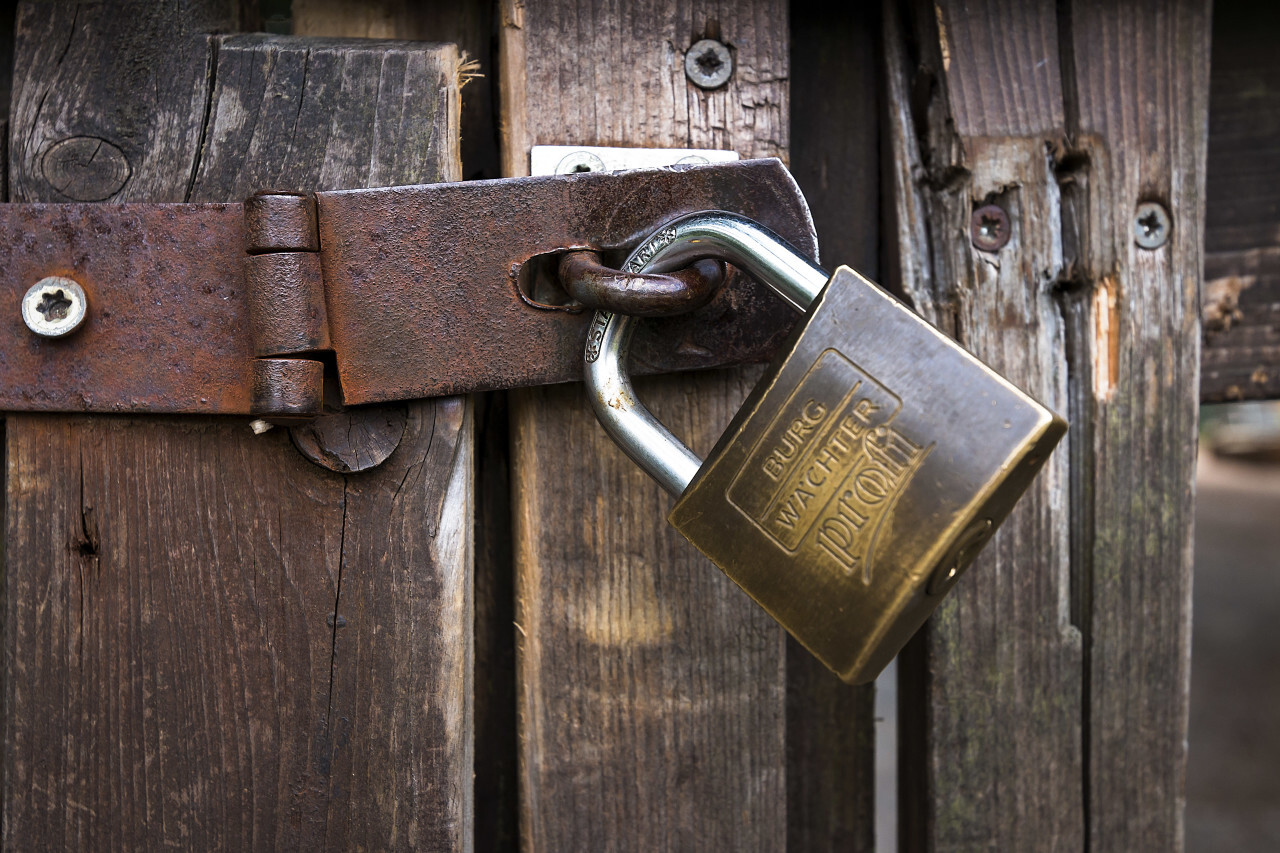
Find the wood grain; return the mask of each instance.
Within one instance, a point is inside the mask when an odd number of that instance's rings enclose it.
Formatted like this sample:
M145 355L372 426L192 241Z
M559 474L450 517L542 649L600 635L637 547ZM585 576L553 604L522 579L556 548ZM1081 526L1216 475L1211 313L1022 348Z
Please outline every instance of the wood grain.
M1207 93L1207 8L1202 4L990 3L918 5L905 19L886 14L897 275L918 309L1011 379L1069 417L1072 434L994 541L904 656L902 707L902 832L906 849L1180 850L1187 691L1191 513L1199 355L1198 295ZM1177 219L1173 239L1162 251L1141 250L1132 242L1132 211L1146 199L1163 202ZM995 254L976 250L968 237L971 211L987 202L1001 204L1014 224L1011 242Z
M1148 6L1079 2L1070 6L1071 61L1063 76L1075 86L1068 127L1075 140L1089 140L1090 177L1081 185L1078 267L1096 298L1088 300L1073 332L1095 344L1078 354L1087 365L1102 362L1102 314L1119 343L1111 349L1110 379L1084 369L1073 417L1080 425L1073 464L1080 482L1073 500L1076 572L1088 575L1079 612L1086 639L1086 790L1091 851L1182 849L1188 699L1194 469L1197 445L1200 329L1199 285L1202 262L1209 57L1209 3L1182 0ZM1133 207L1147 198L1163 202L1176 222L1168 244L1159 251L1138 250L1131 238Z
M811 208L824 266L829 269L847 263L873 280L880 280L880 105L879 14L875 4L847 4L841 7L817 0L790 3L791 51L791 170ZM787 654L788 851L868 851L876 849L874 686L852 687L837 680L800 645L790 640Z
M7 424L7 515L4 839L14 849L112 849L170 846L192 849L471 849L470 570L471 414L466 401L410 404L404 438L387 463L371 472L342 476L305 462L282 429L255 437L241 421L10 415ZM59 89L60 114L87 121L131 110L148 118L133 127L174 138L167 150L204 150L204 158L148 155L131 162L130 197L230 199L258 181L305 179L322 188L457 178L456 50L449 46L321 44L306 76L290 75L292 60L309 49L292 40L233 37L206 56L205 102L182 135L167 125L173 106L149 101L128 74L108 73L85 90ZM171 49L167 37L140 42L137 33L159 33L161 12L145 7L132 16L79 19L65 63L86 62L122 43L135 50L120 66L151 68ZM19 69L47 68L22 61L74 18L61 3L24 8L17 50ZM383 80L356 103L305 113L285 133L270 120L280 103L323 105L326 94L361 85L370 73ZM39 190L30 159L15 158L15 183ZM232 155L235 145L255 151L251 164ZM18 123L14 138L32 138L31 125ZM40 84L33 72L18 83L32 91Z
M474 659L475 805L474 842L477 850L514 850L517 832L514 630L508 476L508 429L505 392L472 395L477 407L475 521L475 640ZM412 39L456 43L460 49L460 112L462 176L468 180L501 176L493 95L496 84L492 2L416 3L405 0L367 0L358 4L340 0L293 0L294 32L300 36L327 37L333 36Z
M213 33L233 28L234 4L225 0L185 0L158 6L145 0L127 0L117 3L88 4L67 2L19 4L16 30L15 74L11 99L10 190L12 201L183 201L200 149L203 121L213 83ZM110 49L104 48L103 34L109 34Z
M192 200L211 200L214 195L240 199L261 188L344 188L421 182L421 176L456 176L461 169L456 126L460 105L457 88L458 54L454 46L390 41L355 42L331 39L254 35L240 35L222 39L219 50L216 88L212 94L204 152L192 186Z
M1204 248L1205 264L1202 303L1205 342L1202 357L1201 398L1204 402L1241 399L1280 398L1280 251L1276 238L1280 230L1280 141L1280 59L1272 37L1280 28L1280 9L1237 0L1214 3Z
M512 394L512 480L516 570L522 778L522 839L528 850L780 850L788 837L786 647L784 632L663 522L671 501L623 456L598 428L578 386ZM586 2L502 3L499 12L503 155L506 174L527 174L529 147L543 143L732 148L744 156L785 156L788 144L788 46L786 5L770 0L723 9L713 4L650 1L624 6ZM749 388L753 371L673 377L639 384L641 395L678 434L705 453ZM682 68L684 49L709 32L734 50L736 68L727 86L709 93L688 84Z
M496 77L493 28L494 4L487 2L419 3L408 0L365 0L359 4L338 0L292 0L296 35L411 39L455 43L460 51L460 59L466 63L461 75L461 152L464 178L468 180L501 177L493 95Z
M899 30L896 15L887 15L888 97L901 286L919 311L1017 384L1058 412L1068 410L1064 325L1052 278L1061 265L1060 241L1048 224L1057 219L1058 185L1045 153L1045 139L1061 134L1062 116L1053 3L939 8L942 24L930 14L914 18L910 34ZM1080 635L1069 621L1067 454L1060 448L996 536L903 656L900 697L900 841L906 849L1075 850L1082 845ZM997 256L974 251L968 236L972 209L998 200L1016 224L1013 241ZM917 137L909 91L932 90L937 101L915 107L931 119ZM1016 26L991 28L993 17L1012 12ZM918 57L906 54L909 41L920 44ZM1012 97L1002 88L1020 82Z

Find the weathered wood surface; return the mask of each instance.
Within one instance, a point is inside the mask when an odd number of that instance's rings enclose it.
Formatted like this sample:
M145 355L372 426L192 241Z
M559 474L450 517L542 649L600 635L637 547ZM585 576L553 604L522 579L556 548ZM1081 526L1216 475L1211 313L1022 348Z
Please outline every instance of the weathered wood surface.
M989 3L920 5L904 18L887 12L886 38L897 279L921 311L998 369L1070 418L1072 432L1024 502L904 656L901 702L903 840L908 850L1180 850L1187 701L1191 513L1199 354L1198 298L1208 71L1208 11L1205 3ZM1011 241L998 252L978 252L968 235L972 210L992 201L1005 207L1013 224ZM1146 199L1163 202L1175 220L1170 243L1156 251L1138 249L1131 232L1135 206Z
M784 632L664 523L671 500L617 450L599 428L576 387L523 391L512 396L512 485L516 564L523 840L529 850L771 850L818 849L855 840L865 850L871 830L858 820L869 812L869 718L865 695L818 677L802 659L788 697L789 654ZM508 175L526 174L531 145L563 143L635 146L732 148L744 156L786 156L789 133L787 5L766 0L723 9L698 3L648 2L620 8L579 1L529 6L508 1L500 6L501 87L504 169ZM684 376L640 383L640 392L653 409L698 451L706 452L752 384L753 370ZM705 35L718 37L734 50L736 70L725 88L707 93L689 84L683 72L684 49ZM788 757L813 774L800 785Z
M892 277L922 314L1055 410L1068 411L1064 325L1051 277L1062 264L1056 235L1048 226L1057 216L1058 187L1045 153L1045 137L1060 136L1063 118L1052 2L959 14L949 4L938 7L938 20L922 12L900 24L895 12L885 12L889 115L899 274ZM900 839L906 849L1072 850L1082 847L1080 631L1068 622L1067 453L1058 451L999 533L904 654L901 662ZM997 197L1015 222L1015 239L997 256L975 252L968 239L971 211ZM927 106L911 101L912 89L934 94ZM926 108L929 120L918 137L915 129Z
M235 4L229 0L187 0L166 4L129 0L116 3L24 3L19 6L12 97L9 173L11 201L184 201L199 154L205 115L213 83L214 33L233 29Z
M1066 189L1077 232L1074 251L1065 258L1089 287L1068 314L1069 338L1087 343L1073 355L1078 383L1071 419L1082 425L1073 444L1072 560L1080 591L1079 620L1085 631L1085 781L1090 851L1177 850L1182 847L1188 700L1194 473L1197 443L1200 346L1199 284L1202 267L1210 18L1206 0L1173 0L1158 4L1081 2L1070 5L1070 67L1065 69L1069 133L1093 160L1087 178ZM1133 207L1149 198L1164 202L1175 224L1169 242L1158 251L1140 250L1132 240Z
M220 40L217 73L200 163L191 188L191 200L240 199L263 187L333 189L421 182L429 178L456 179L459 171L457 52L453 46L401 41L361 43L332 39L237 34Z
M595 423L578 385L512 394L512 477L516 572L523 843L530 850L781 849L786 836L785 641L782 632L663 522L670 500L618 451ZM755 3L726 18L697 4L649 3L606 9L590 2L529 5L505 1L499 8L504 171L527 175L531 145L565 143L667 147L726 147L757 156L785 154L787 134L787 45L784 4ZM750 385L747 373L718 373L641 383L644 399L697 449L704 453ZM683 52L709 24L738 49L735 75L726 88L708 94L694 87L683 76Z
M827 270L846 263L873 280L880 280L880 108L879 15L875 4L834 5L820 0L790 3L791 51L791 170L810 206L819 240L820 258ZM799 644L789 641L787 661L788 851L868 851L876 849L875 828L874 686L852 687L840 682Z
M345 0L293 0L294 32L302 36L330 36L409 39L455 43L465 63L461 76L462 85L460 114L462 174L466 180L500 177L493 99L494 62L493 51L493 4L489 2L422 3L411 0L364 0L357 4Z
M1280 397L1280 177L1280 56L1274 40L1280 29L1280 7L1237 0L1214 2L1205 227L1204 235L1205 263L1202 299L1205 332L1200 399L1210 401Z
M476 403L475 628L474 729L475 751L475 847L487 851L515 849L517 831L515 680L508 446L509 431L505 391L472 396ZM457 44L465 61L461 71L461 146L462 174L467 180L501 176L493 97L495 82L493 6L490 2L418 3L411 0L367 0L358 4L342 0L293 0L294 32L299 35L421 39Z
M242 421L16 416L7 419L4 840L13 849L122 849L169 846L191 849L471 849L470 576L471 414L464 400L408 405L406 435L388 463L370 473L342 476L306 463L282 429L255 437ZM31 4L19 16L17 99L44 86L55 109L16 108L15 140L94 136L114 141L130 159L130 180L112 199L232 199L260 183L322 188L457 178L457 52L450 46L363 43L347 48L229 37L216 54L207 38L186 35L201 23L147 5L108 16L101 7ZM174 38L202 44L199 110L179 111L168 99ZM14 154L14 192L29 200L62 198L40 173L41 157ZM60 63L31 62L54 40L67 47ZM82 162L81 185L99 185L96 159ZM284 127L275 118L286 104L298 121ZM192 84L174 85L186 103Z

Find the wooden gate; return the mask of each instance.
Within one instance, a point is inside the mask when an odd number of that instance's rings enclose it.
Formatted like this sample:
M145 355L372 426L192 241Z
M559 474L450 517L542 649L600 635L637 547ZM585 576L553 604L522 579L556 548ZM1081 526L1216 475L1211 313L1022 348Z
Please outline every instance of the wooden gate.
M813 0L468 2L430 9L403 1L19 3L14 32L7 184L9 201L238 201L259 188L330 189L525 175L534 144L717 148L788 161L812 205L826 263L850 263L904 295L930 320L1072 421L1069 438L985 554L900 659L900 839L902 850L1180 850L1188 679L1191 505L1197 422L1209 29L1208 3L948 2L834 10ZM335 473L304 460L283 428L256 435L240 419L10 414L5 419L3 840L9 849L874 850L872 689L841 685L663 522L669 499L611 445L574 385L390 406L407 427L387 462L364 473ZM704 454L751 387L757 368L651 378L639 388L658 415ZM684 51L704 37L728 46L733 68L727 85L704 91L685 76ZM974 245L974 211L993 203L1008 215L1009 241L994 250ZM1138 206L1149 201L1168 213L1173 227L1155 249L1134 243ZM237 35L266 25L295 35Z

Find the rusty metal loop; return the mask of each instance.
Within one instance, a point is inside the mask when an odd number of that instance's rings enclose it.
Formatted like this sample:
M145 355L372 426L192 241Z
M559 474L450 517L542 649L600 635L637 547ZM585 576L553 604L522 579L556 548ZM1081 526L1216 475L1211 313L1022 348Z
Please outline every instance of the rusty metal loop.
M642 317L671 316L690 312L708 303L724 282L726 271L723 262L711 259L700 260L683 269L664 274L646 273L631 273L605 266L596 251L580 250L566 253L559 264L558 274L561 282L571 297L589 308Z

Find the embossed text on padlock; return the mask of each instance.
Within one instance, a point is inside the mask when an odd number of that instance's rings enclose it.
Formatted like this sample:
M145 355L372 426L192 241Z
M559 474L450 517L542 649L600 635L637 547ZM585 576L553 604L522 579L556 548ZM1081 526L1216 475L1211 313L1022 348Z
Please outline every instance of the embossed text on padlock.
M872 680L913 635L1004 520L1066 430L1067 424L950 340L893 297L846 266L830 277L779 238L747 219L719 211L686 216L667 224L639 247L624 265L629 271L671 271L702 257L731 261L771 287L805 315L704 463L639 404L624 366L634 319L598 311L588 338L585 357L592 404L601 423L627 454L677 498L669 521L785 627L793 636L847 682Z

